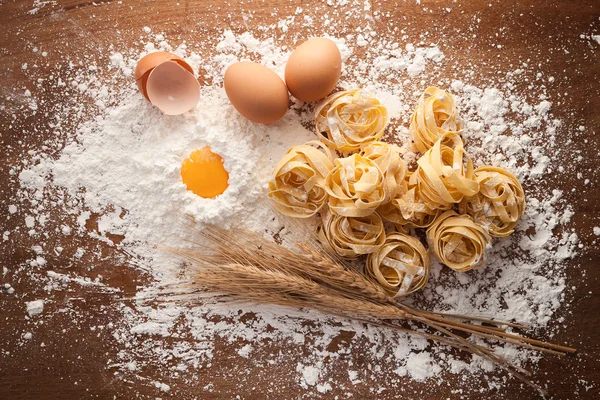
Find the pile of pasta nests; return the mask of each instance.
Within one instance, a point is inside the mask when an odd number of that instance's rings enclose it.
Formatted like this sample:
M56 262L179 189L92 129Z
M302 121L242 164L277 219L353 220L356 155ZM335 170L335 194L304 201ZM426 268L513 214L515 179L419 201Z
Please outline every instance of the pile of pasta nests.
M511 235L525 208L525 198L522 186L514 175L504 169L492 166L484 166L474 169L473 162L465 151L461 135L463 124L451 94L431 86L421 96L411 118L409 130L413 140L412 149L422 155L411 171L402 157L406 151L397 145L380 141L390 120L386 108L376 99L367 97L360 89L335 93L321 102L315 109L316 132L320 139L290 148L276 166L269 184L269 195L278 211L289 217L308 218L320 214L317 232L318 239L328 250L348 260L367 254L364 272L394 297L407 295L424 287L428 281L430 265L430 253L419 238L419 230L424 230L429 250L444 264L456 271L467 271L482 266L492 238Z

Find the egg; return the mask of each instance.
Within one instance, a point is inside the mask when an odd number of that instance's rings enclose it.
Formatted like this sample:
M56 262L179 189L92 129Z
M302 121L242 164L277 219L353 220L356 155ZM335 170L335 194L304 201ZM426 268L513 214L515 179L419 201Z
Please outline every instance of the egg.
M272 70L260 64L252 62L239 62L232 65L226 70L224 78L224 88L228 98L234 107L242 116L255 123L269 124L281 119L287 110L289 102L288 91L282 79Z
M342 64L341 55L337 45L331 40L324 38L314 38L305 42L295 49L290 56L285 68L285 80L290 93L296 98L305 102L313 102L323 99L333 91L340 77Z
M188 190L203 198L213 198L223 193L229 185L229 175L224 166L223 160L221 156L211 151L210 147L207 146L201 149L193 151L182 163L180 172L182 180Z
M147 55L138 62L134 75L139 89L145 98L167 115L178 115L188 111L195 107L200 97L200 86L194 75L193 68L180 57L168 52L155 52Z

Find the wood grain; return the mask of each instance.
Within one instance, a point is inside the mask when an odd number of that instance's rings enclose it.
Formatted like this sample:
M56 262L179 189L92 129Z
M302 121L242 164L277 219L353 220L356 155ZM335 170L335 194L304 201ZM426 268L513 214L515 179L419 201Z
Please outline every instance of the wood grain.
M481 393L463 387L461 377L449 376L442 382L417 383L406 379L376 395L376 390L386 384L368 378L359 384L341 384L325 395L312 390L306 392L295 382L297 359L314 351L309 337L304 347L289 343L261 342L259 353L248 359L239 358L232 345L221 339L215 345L218 356L211 365L181 379L168 379L171 390L166 394L149 383L150 379L162 380L161 369L170 361L150 362L141 372L149 381L132 380L116 373L118 368L110 366L120 348L108 324L121 318L118 308L102 293L75 286L52 292L53 299L45 313L52 316L35 326L35 347L21 339L22 332L33 329L25 317L23 302L46 295L32 274L20 275L11 272L32 256L31 246L36 244L6 211L16 200L18 182L9 170L54 133L49 127L52 110L71 99L42 80L52 72L69 79L69 68L56 69L83 54L94 54L93 63L105 66L111 44L117 48L139 48L142 27L151 26L154 32L164 32L171 41L186 41L190 49L208 55L225 28L238 33L272 23L302 7L306 14L323 11L341 15L344 9L328 8L320 1L139 1L84 1L68 0L45 4L35 13L28 12L36 7L33 1L15 0L0 2L0 139L2 143L0 170L0 230L14 232L1 246L0 263L10 271L0 282L10 281L17 293L16 297L0 291L0 399L150 398L159 397L216 399L227 398L333 398L480 399ZM496 73L499 67L516 68L524 63L535 65L547 76L556 76L557 82L548 89L555 115L571 127L585 126L578 139L568 144L569 136L558 139L571 149L559 157L583 156L576 171L552 171L552 178L576 212L569 228L577 232L583 245L579 256L568 262L564 306L559 310L553 323L561 327L551 340L580 348L578 355L565 357L543 356L535 373L537 382L546 382L554 399L594 399L600 397L600 349L596 338L600 327L599 309L600 249L591 229L600 225L598 172L600 120L597 103L600 96L600 46L579 36L600 33L600 3L595 0L573 1L521 1L517 0L449 2L437 0L389 2L373 1L369 21L359 11L337 20L339 33L351 33L371 22L381 35L388 35L391 40L411 43L443 37L451 67L438 78L458 76L468 69L485 81L503 80ZM41 269L94 277L103 275L105 283L131 294L150 277L130 267L115 248L74 235L66 238L47 237L47 243L61 244L65 249L63 256L48 255L48 264ZM348 382L346 369L351 362L355 369L368 368L370 344L363 340L365 354L352 353L328 360L335 382ZM538 397L512 379L484 396L491 399L533 399ZM284 40L289 46L307 36L319 34L324 27L291 24ZM21 116L24 104L15 93L27 89L41 101L38 114ZM348 331L336 338L329 350L345 347L355 334ZM91 250L77 262L70 256L79 246ZM54 214L55 224L74 222L74 216ZM284 353L282 363L271 365L260 361ZM464 379L486 386L485 376L469 376ZM529 76L517 84L525 90L536 78ZM39 127L34 134L23 135L23 127ZM65 306L73 310L77 318L61 311ZM209 381L214 385L212 393L202 389ZM103 258L92 258L93 251L101 251ZM92 218L88 223L88 230L97 229ZM33 55L34 48L48 56ZM576 173L592 181L587 184Z

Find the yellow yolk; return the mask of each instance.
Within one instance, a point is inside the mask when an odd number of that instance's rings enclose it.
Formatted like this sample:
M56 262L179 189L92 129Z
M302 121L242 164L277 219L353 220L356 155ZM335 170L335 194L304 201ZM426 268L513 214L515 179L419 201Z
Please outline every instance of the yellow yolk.
M181 174L182 180L188 190L204 198L213 198L221 194L227 189L229 176L223 165L223 160L221 156L212 152L208 146L192 152L188 158L183 161L181 168Z

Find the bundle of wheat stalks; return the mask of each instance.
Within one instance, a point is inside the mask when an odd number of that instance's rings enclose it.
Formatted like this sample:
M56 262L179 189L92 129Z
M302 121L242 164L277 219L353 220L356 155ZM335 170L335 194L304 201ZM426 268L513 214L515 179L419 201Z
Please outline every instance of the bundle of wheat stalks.
M377 326L410 332L440 343L481 356L543 393L542 389L529 380L530 372L513 364L494 353L493 349L476 344L464 337L468 334L509 343L544 352L562 355L575 349L529 338L507 332L505 327L526 328L518 324L457 315L424 311L406 305L388 295L383 288L363 275L323 248L309 234L305 243L298 243L293 251L256 233L238 229L226 230L216 227L208 227L199 232L204 238L197 251L187 252L170 249L189 262L191 272L183 282L163 288L163 300L193 303L201 298L194 294L208 292L214 294L214 298L226 302L249 302L311 309ZM416 322L426 329L407 328L407 321ZM462 322L466 320L477 321L478 324Z

